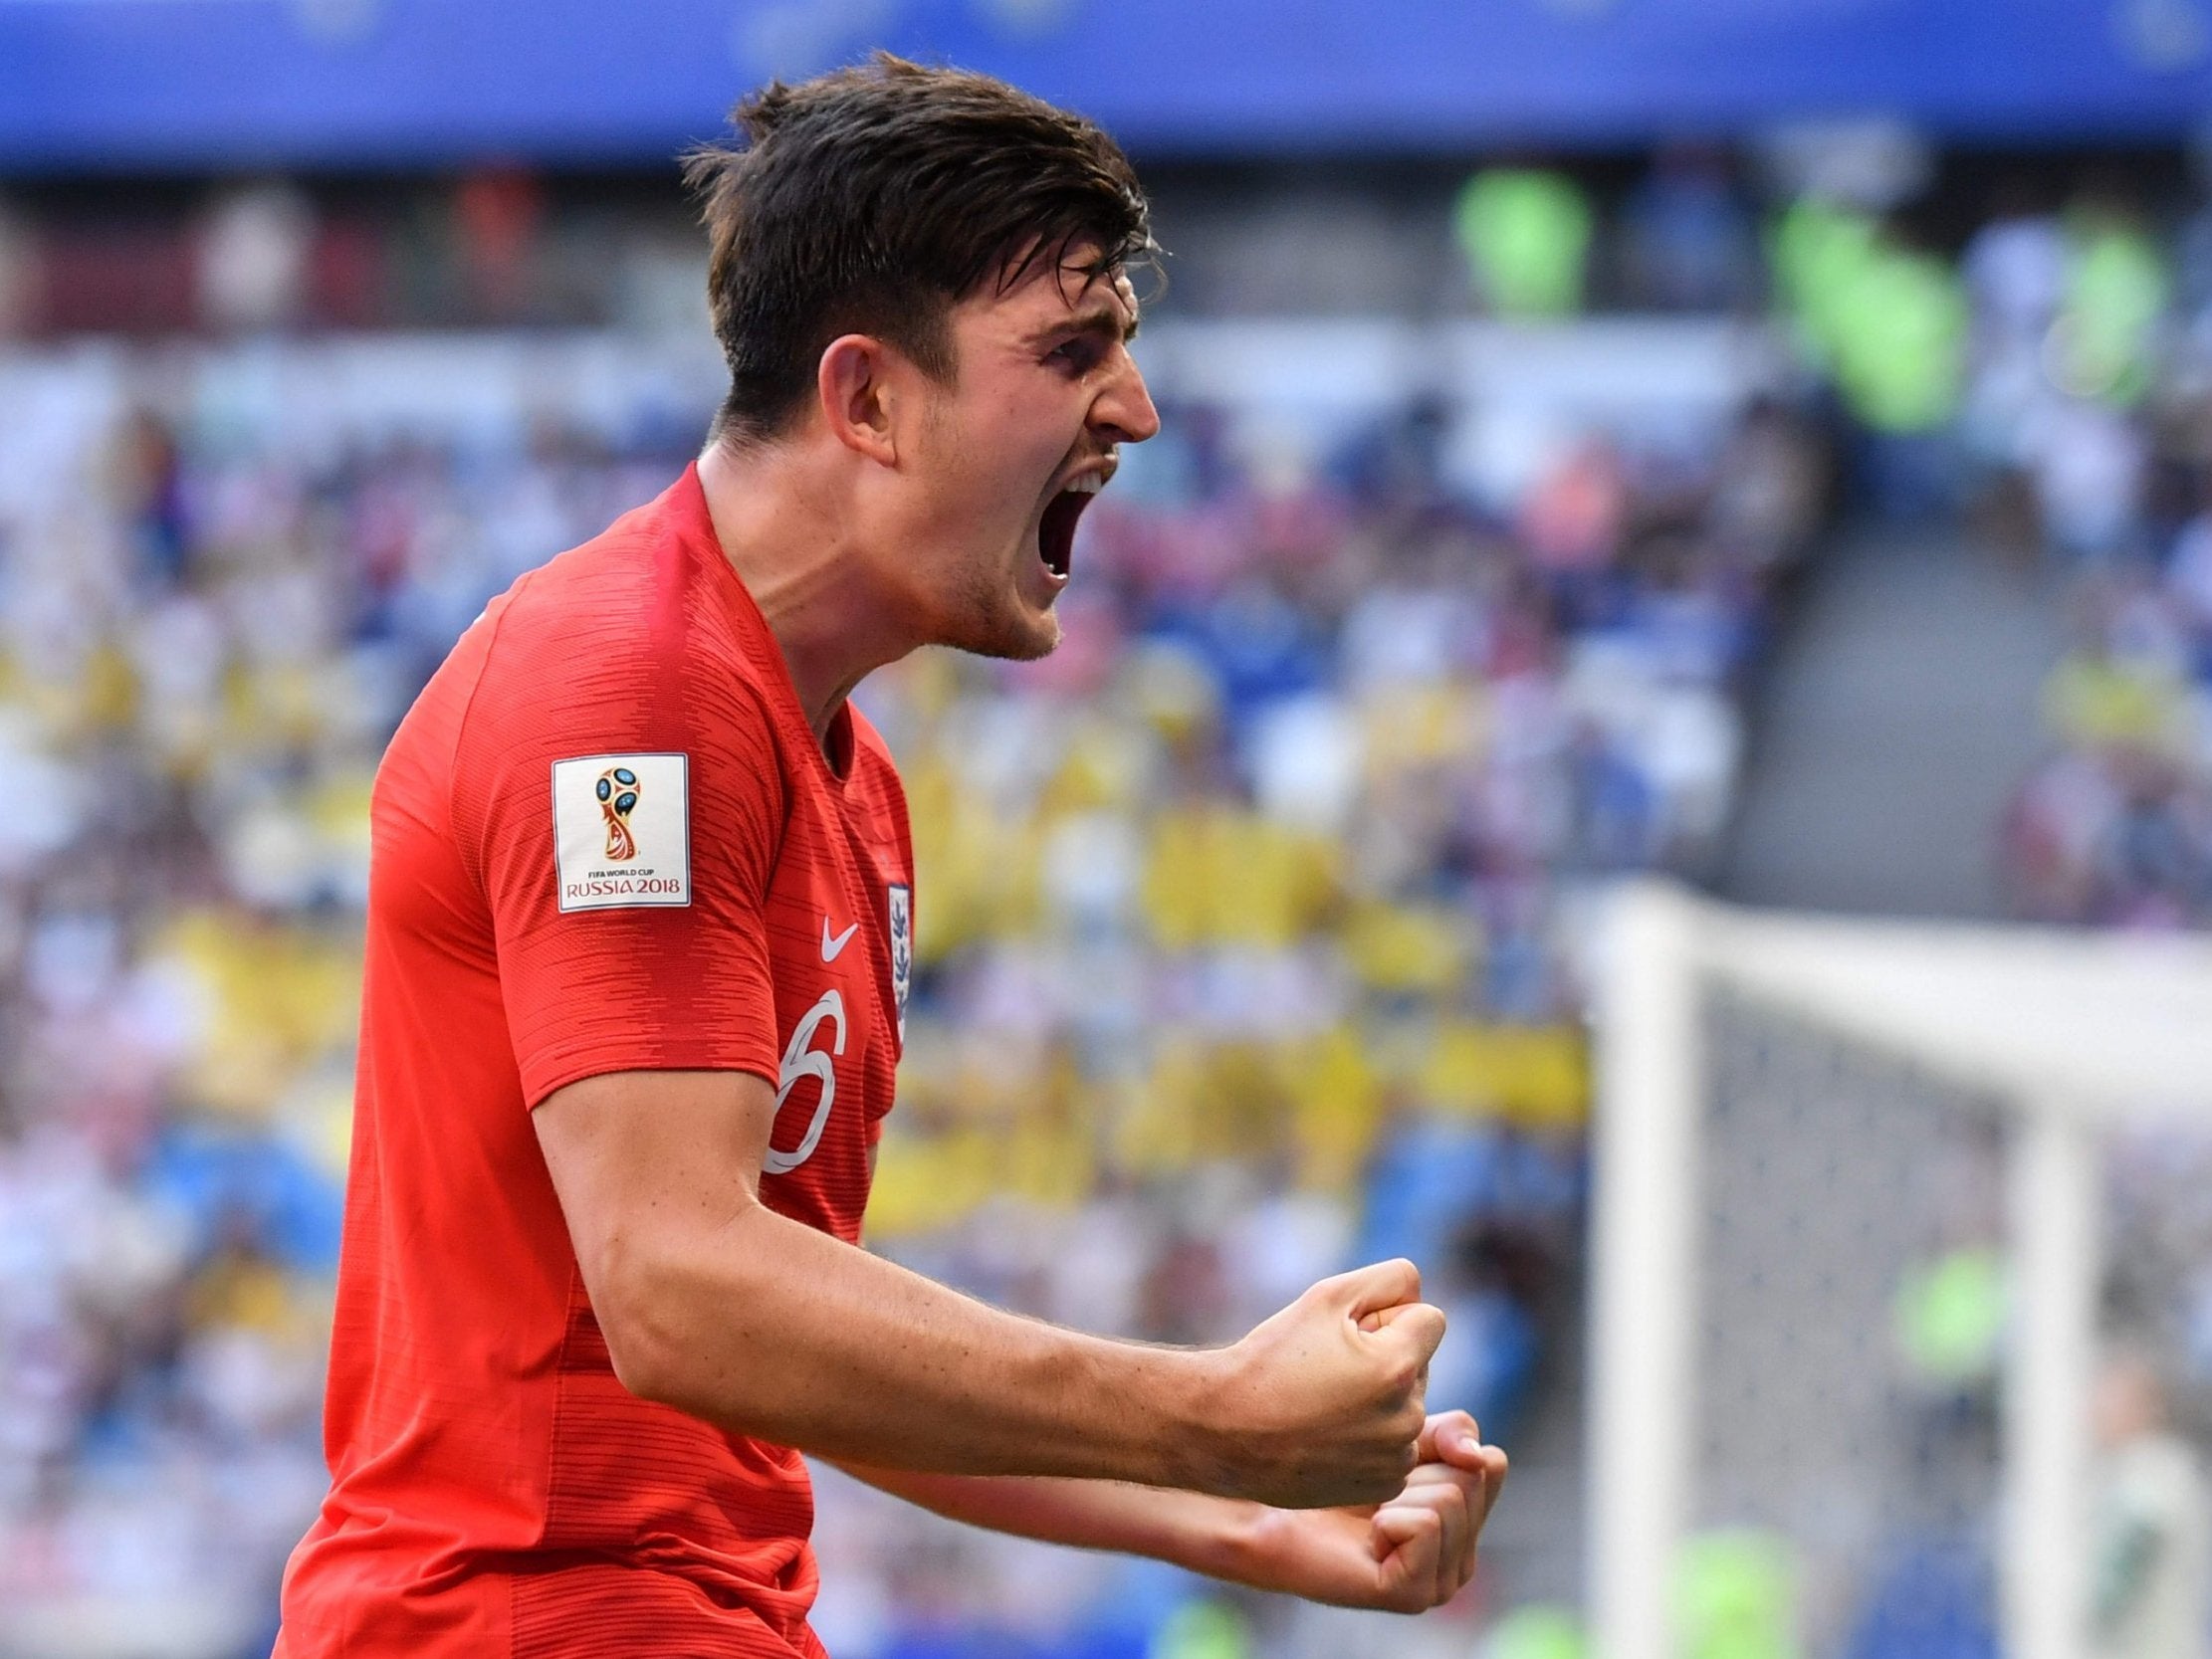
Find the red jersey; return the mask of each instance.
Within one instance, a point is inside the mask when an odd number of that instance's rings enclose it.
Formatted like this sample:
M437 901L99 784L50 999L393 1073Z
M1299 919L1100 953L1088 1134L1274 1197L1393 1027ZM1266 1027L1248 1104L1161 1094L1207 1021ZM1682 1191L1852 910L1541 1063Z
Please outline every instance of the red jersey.
M531 1110L561 1086L596 1074L645 1069L737 1069L776 1083L778 1108L760 1193L770 1207L850 1241L858 1237L879 1122L891 1105L911 949L911 848L902 793L887 749L857 711L837 715L826 756L807 726L778 647L716 539L695 468L656 501L515 583L464 635L399 727L376 778L357 1095L325 1427L332 1490L286 1571L279 1657L470 1655L786 1659L823 1653L805 1621L815 1590L810 1480L798 1455L632 1396L616 1380L531 1122Z

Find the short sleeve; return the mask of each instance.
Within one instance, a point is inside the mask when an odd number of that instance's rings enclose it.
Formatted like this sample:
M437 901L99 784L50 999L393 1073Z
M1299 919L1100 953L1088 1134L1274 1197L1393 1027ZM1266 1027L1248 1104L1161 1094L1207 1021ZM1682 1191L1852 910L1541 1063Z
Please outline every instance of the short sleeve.
M492 646L456 747L454 826L490 908L504 1005L526 1103L533 1108L557 1089L589 1076L628 1070L742 1070L776 1078L775 1012L763 906L785 816L784 783L770 716L728 663L703 662L681 628L641 640L620 630L558 625L535 641L508 616Z

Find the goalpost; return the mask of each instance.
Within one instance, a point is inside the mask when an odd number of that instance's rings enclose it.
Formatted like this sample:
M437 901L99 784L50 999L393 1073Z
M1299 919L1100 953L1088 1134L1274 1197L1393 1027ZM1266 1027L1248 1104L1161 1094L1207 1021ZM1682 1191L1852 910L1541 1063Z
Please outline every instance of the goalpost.
M2080 1659L2086 1627L2091 1382L2099 1339L2107 1144L2135 1123L2212 1125L2212 942L2011 928L1814 918L1739 911L1657 881L1625 885L1601 928L1589 1401L1589 1590L1594 1659L1676 1659L1686 1545L1716 1529L1748 1528L1792 1562L1806 1659L1828 1659L1874 1594L1884 1550L1918 1526L1983 1541L2007 1659ZM1981 1434L1973 1388L1913 1383L1896 1349L1898 1291L1928 1250L1972 1244L1978 1213L2001 1281L2003 1314Z

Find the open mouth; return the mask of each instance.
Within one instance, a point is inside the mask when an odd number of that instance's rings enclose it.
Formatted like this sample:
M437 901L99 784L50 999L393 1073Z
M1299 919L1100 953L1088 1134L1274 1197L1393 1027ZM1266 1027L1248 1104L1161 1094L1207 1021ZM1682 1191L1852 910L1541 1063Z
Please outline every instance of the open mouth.
M1046 568L1056 576L1064 578L1069 574L1077 522L1104 481L1093 476L1078 480L1052 498L1041 515L1037 535L1039 557Z

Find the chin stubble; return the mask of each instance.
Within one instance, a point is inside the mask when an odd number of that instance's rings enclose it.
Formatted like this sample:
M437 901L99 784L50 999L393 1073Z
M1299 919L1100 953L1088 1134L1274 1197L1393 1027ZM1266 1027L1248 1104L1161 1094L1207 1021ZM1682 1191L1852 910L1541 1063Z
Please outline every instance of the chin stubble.
M978 656L1008 661L1033 661L1050 654L1058 646L1062 632L1056 615L1048 609L1033 620L1001 586L979 574L959 608L958 625L942 643Z

